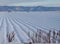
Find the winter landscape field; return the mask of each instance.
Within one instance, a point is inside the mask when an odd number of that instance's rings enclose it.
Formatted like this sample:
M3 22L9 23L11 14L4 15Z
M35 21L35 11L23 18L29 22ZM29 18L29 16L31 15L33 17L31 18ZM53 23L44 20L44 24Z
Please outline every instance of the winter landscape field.
M38 12L17 12L11 11L13 12L0 12L0 44L5 44L12 43L16 44L14 43L29 43L30 41L30 44L33 43L59 43L60 41L60 33L59 35L60 29L60 11L50 11L42 12L44 11ZM48 37L47 38L47 39L44 38ZM55 31L55 35L54 33Z
M60 44L60 0L0 0L0 44Z

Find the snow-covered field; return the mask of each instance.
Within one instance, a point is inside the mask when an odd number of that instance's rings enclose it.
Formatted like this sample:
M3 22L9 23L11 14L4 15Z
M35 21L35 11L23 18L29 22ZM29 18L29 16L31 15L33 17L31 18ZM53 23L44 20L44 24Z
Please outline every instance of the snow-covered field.
M28 41L32 41L31 40L27 34L29 33L27 32L31 32L31 34L34 33L38 32L37 31L37 29L42 29L46 31L51 30L59 30L60 28L60 11L50 11L46 12L0 12L0 44L3 44L8 43L7 38L7 33L12 33L14 30L15 35L15 39L14 39L13 43L23 43Z

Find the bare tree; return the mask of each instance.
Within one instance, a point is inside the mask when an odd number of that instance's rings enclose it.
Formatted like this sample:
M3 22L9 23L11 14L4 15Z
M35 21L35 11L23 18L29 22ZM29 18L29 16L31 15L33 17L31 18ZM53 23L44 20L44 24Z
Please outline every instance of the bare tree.
M30 32L28 32L28 36L30 37Z
M38 38L37 42L40 43L41 41L41 35L42 37L41 29L38 29L37 32L37 40Z
M58 43L60 43L60 29L57 34Z
M33 43L35 43L34 34L33 32L33 36L31 38Z
M48 34L47 32L48 43L51 43L50 37L51 35L51 31L50 29Z
M14 31L10 34L7 33L7 38L8 42L12 42L14 39L15 34Z
M56 39L55 41L56 37L56 33L57 32L53 31L53 43L56 43Z

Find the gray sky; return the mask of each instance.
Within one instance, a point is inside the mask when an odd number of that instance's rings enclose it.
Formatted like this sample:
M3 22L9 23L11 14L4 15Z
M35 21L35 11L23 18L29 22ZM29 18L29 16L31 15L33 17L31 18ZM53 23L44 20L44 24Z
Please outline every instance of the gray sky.
M36 5L45 6L60 6L60 0L0 0L0 5L7 5L11 6L9 5L20 6L38 6Z
M44 0L0 0L0 2L10 2L11 4L11 2L15 3L22 2L31 2L42 1L46 1Z

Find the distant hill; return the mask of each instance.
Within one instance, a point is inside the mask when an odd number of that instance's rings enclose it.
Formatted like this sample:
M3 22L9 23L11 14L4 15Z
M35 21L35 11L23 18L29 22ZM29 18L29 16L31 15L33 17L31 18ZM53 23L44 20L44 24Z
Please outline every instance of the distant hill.
M38 6L0 6L0 11L10 11L8 12L13 11L60 11L60 7L50 7Z

